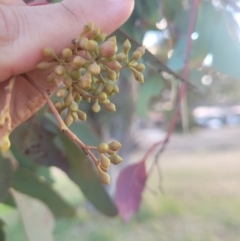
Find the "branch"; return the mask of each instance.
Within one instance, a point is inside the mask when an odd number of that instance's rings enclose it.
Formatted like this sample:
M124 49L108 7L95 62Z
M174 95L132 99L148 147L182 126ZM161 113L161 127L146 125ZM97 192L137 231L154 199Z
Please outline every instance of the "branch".
M86 155L89 155L94 162L96 166L99 165L99 162L92 152L90 150L92 149L93 151L93 147L91 146L89 147L82 142L66 125L62 119L60 115L54 105L47 92L37 85L36 83L29 75L25 74L21 74L22 78L23 77L30 83L41 93L43 97L47 102L57 121L62 132L63 132L71 139L79 145L82 150L83 150Z
M160 147L158 151L155 156L154 160L150 168L147 176L149 177L150 175L153 171L156 164L158 163L160 155L163 153L166 148L169 141L175 129L177 123L181 115L181 106L180 104L185 96L186 92L187 83L183 82L179 91L178 98L178 102L177 109L172 120L169 128L164 140L160 141L156 143L149 149L145 155L145 159L142 161L146 161L147 157L157 148L155 147ZM192 46L192 42L191 35L194 30L196 24L197 16L197 12L198 8L199 0L194 0L192 4L190 19L188 30L187 40L185 54L184 66L182 74L182 79L187 79L187 78L189 74L189 65L188 67L189 57L191 52Z

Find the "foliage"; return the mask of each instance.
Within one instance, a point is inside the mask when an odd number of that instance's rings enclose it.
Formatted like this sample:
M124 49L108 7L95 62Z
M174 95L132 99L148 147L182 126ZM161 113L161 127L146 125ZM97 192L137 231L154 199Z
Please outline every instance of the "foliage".
M124 219L129 221L132 215L138 211L147 176L144 162L132 165L122 170L119 176L114 202L109 196L106 190L99 181L97 172L85 154L86 150L85 146L80 147L75 145L74 141L61 132L58 128L55 121L44 110L14 130L10 137L12 144L10 155L0 157L0 200L10 205L18 207L23 218L25 227L31 240L36 240L31 231L36 228L31 226L25 195L41 200L49 209L56 218L71 217L76 216L77 209L65 200L58 191L53 188L53 181L51 175L51 167L55 166L65 172L70 180L74 182L86 197L98 211L110 217L115 216L119 213ZM171 97L174 89L169 79L173 80L171 75L184 80L172 71L180 73L186 63L187 38L194 33L188 33L187 28L191 13L191 1L172 0L152 1L137 1L132 17L121 29L114 33L120 41L119 47L123 44L127 34L133 48L138 48L139 44L135 40L141 43L147 30L162 31L162 38L157 47L164 46L170 54L163 58L168 60L164 64L158 60L158 51L154 57L148 50L143 58L144 63L148 69L144 73L147 77L143 86L138 87L139 91L135 105L136 113L142 118L147 118L149 107L157 109L155 105L156 101L168 102L176 99ZM238 30L233 15L234 11L230 11L222 4L216 6L210 1L201 1L198 7L197 19L195 29L197 36L192 42L192 50L188 61L190 73L189 81L200 89L212 94L212 88L207 89L201 82L202 76L209 75L213 78L213 84L218 81L219 86L214 96L222 92L226 93L226 84L219 76L228 76L228 80L236 79L234 83L229 81L229 91L233 91L234 86L239 86L237 81L240 77L238 65L240 53L238 38ZM93 116L92 121L93 127L78 121L74 123L69 129L88 146L93 145L97 147L102 138L100 128L96 128L97 118L86 106L86 112ZM126 120L129 115L134 115L135 111L125 104L119 109L118 122L121 117ZM190 106L196 106L203 99L202 95L196 102L196 96L190 86ZM119 98L121 103L125 100L131 100L131 91L125 90L122 94L120 90ZM156 23L162 20L168 21L165 29L157 29ZM212 54L212 62L209 67L203 62L208 54ZM107 119L108 123L115 123L113 118L103 112L102 117ZM0 239L4 240L3 225L1 221L0 226ZM208 103L217 103L211 100L212 96L207 96L203 100ZM39 230L47 229L43 223L39 223ZM130 123L124 121L124 129ZM54 57L55 65L60 60ZM163 93L170 93L163 99ZM47 235L44 240L52 240ZM61 73L59 67L55 72ZM5 197L10 192L12 196ZM229 103L236 103L236 99ZM59 105L55 103L55 108ZM62 112L59 107L58 112Z

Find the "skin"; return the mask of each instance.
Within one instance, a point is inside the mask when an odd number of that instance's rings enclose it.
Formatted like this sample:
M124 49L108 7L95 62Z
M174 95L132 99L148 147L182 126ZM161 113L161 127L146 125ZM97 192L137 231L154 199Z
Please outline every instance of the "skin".
M71 46L71 40L79 34L85 24L92 20L104 32L109 34L122 25L129 18L134 6L134 0L65 0L60 3L48 5L34 6L28 6L21 0L0 0L0 96L0 110L3 108L5 100L5 89L11 76L27 72L36 80L40 82L44 85L46 73L35 69L36 65L43 59L42 50L45 47L53 47L56 53L59 54L63 48ZM45 103L44 99L36 89L21 77L17 77L12 96L11 109L12 127L14 128L26 120L41 108ZM5 127L0 130L0 138L7 132ZM56 90L56 86L50 86L51 93Z

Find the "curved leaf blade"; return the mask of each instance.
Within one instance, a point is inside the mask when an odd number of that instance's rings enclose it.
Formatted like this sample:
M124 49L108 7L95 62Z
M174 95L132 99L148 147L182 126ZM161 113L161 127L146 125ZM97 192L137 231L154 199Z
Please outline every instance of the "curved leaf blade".
M53 241L53 237L52 233L53 225L54 221L52 215L49 211L50 210L46 210L46 207L39 203L38 209L34 208L33 201L26 196L11 189L11 193L14 199L21 217L24 228L28 241ZM33 219L33 214L34 216L34 222Z
M128 166L124 169L123 169L118 178L117 183L115 199L119 212L119 215L127 222L129 222L133 214L137 212L141 203L142 193L144 189L147 178L146 168L145 165L145 161L141 161L141 162Z
M4 231L4 227L5 223L0 219L0 241L6 241L6 236Z
M65 134L59 133L59 136L64 144L69 165L67 172L66 172L70 179L76 183L82 191L86 197L99 211L108 216L117 216L118 212L116 207L108 195L102 184L100 182L97 174L90 160L86 156Z
M40 200L47 205L52 212L53 212L54 216L58 218L67 217L71 217L75 215L76 213L75 209L62 198L51 186L47 181L43 180L38 176L34 173L25 168L19 167L16 172L14 176L13 188L18 191L35 198Z
M6 197L8 193L9 188L10 188L12 183L14 170L10 159L3 157L0 153L0 202L2 202Z

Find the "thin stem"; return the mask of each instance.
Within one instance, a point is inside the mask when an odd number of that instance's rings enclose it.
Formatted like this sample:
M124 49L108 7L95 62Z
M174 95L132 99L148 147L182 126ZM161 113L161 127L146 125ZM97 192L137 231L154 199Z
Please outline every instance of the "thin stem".
M89 94L80 88L75 84L72 86L79 92L81 92L81 94L92 99L97 99L97 97Z
M30 83L41 93L43 97L47 102L59 125L62 132L64 132L67 136L78 144L85 153L87 155L89 155L94 162L96 166L98 165L98 161L97 159L87 146L68 128L62 119L49 96L46 92L47 91L42 90L29 75L25 74L22 74L23 77Z
M180 90L179 91L179 98L176 111L164 140L156 143L149 149L145 155L145 159L142 161L146 161L147 157L154 151L157 146L160 146L160 148L156 154L153 162L148 172L147 178L148 178L153 171L156 164L158 163L160 155L163 153L175 129L177 123L181 115L181 105L178 103L181 103L186 93L187 82L185 81L184 81L181 86ZM192 43L191 34L194 30L196 22L197 16L197 12L199 1L200 0L194 0L192 6L189 25L188 28L188 33L186 46L185 55L184 66L182 76L181 80L182 79L183 80L187 79L189 72L189 68L188 63L190 54L192 47Z

